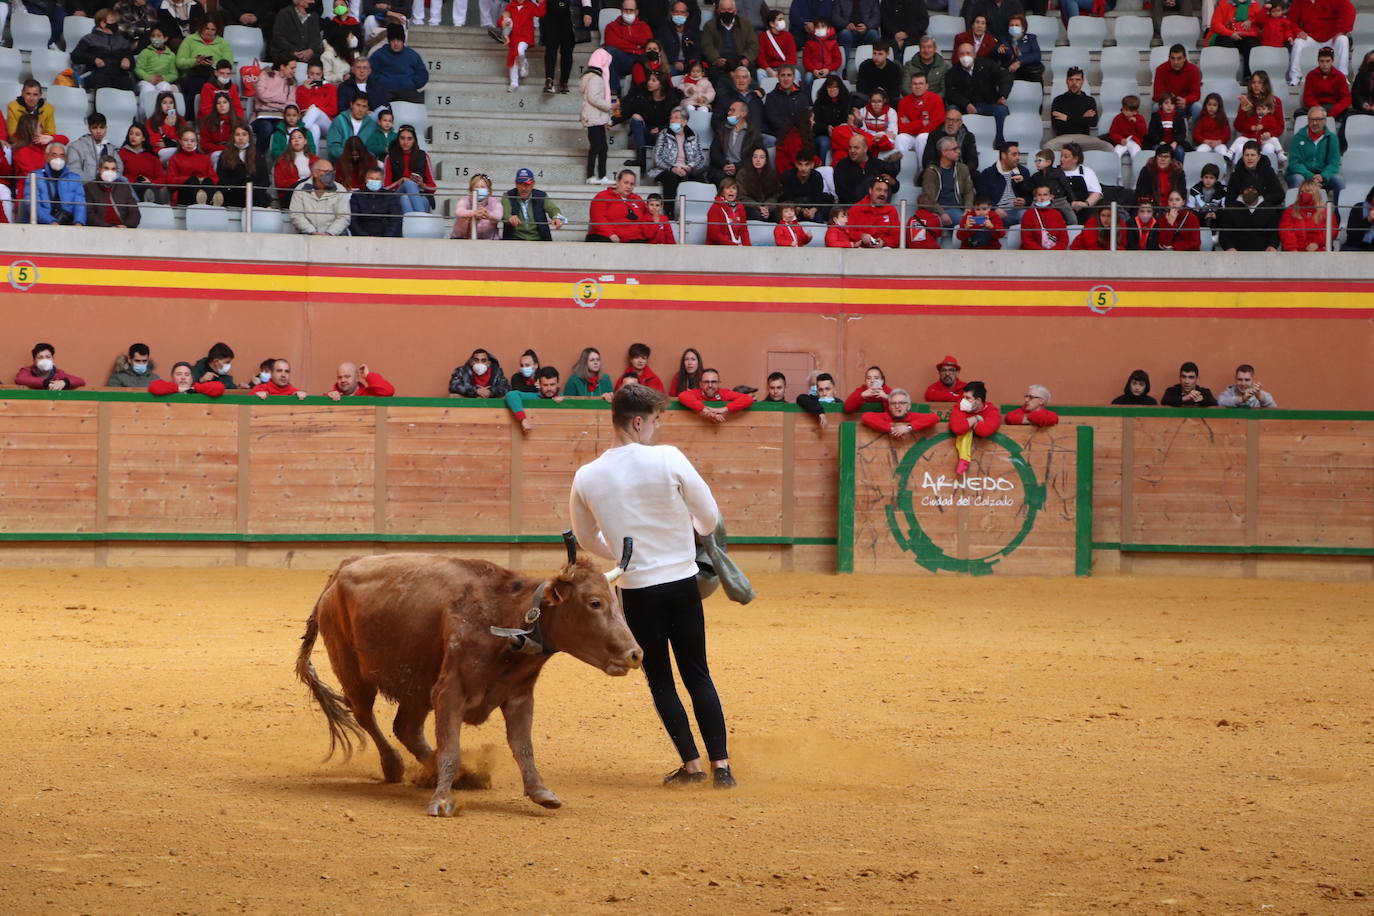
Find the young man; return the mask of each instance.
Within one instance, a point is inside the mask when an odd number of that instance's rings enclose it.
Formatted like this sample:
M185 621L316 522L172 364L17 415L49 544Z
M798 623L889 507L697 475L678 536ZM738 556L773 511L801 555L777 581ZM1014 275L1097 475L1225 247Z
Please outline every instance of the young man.
M693 531L706 536L716 529L720 514L709 488L689 461L675 446L654 445L668 397L644 385L621 386L612 399L612 421L617 444L576 472L569 501L573 532L586 550L613 561L617 559L611 545L634 538L632 562L618 583L627 624L644 652L644 669L657 711L683 763L663 780L666 787L705 783L706 777L686 713L675 688L669 656L670 645L691 700L711 764L715 788L733 788L736 783L729 765L726 730L721 704L707 666L703 611L697 582L696 547Z
M1189 361L1182 364L1179 371L1179 384L1168 387L1160 400L1162 406L1199 408L1217 406L1218 402L1210 390L1199 385L1199 370L1196 363Z
M956 476L963 476L970 467L974 436L985 438L991 437L1001 424L1001 416L996 405L988 403L986 387L981 381L971 381L966 384L958 405L950 411L949 432L954 437L958 459L955 472Z

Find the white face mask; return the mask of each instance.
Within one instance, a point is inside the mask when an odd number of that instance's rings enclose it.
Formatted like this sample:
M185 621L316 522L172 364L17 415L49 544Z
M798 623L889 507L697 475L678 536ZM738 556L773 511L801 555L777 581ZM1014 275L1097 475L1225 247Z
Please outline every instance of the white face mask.
M622 19L627 25L632 24L637 20L637 13L631 12L626 13L622 13Z
M816 28L814 31L815 37L823 39L829 35L829 30L826 28Z
M224 362L221 367L217 374L226 375L230 373L232 366L232 364L228 362Z
M49 163L50 167L53 172L60 172L66 167L66 160L61 157L55 157Z
M775 32L781 32L786 30L787 24L785 19L779 19L772 22L772 27Z
M41 358L35 361L35 367L40 371L45 373L51 371L54 367L54 361L49 358Z
M974 407L972 401L966 397L960 400L959 405L960 410L967 413L973 411Z
M959 58L961 66L967 69L973 66L975 58L971 55L963 55Z
M1011 38L1015 39L1019 39L1024 33L1023 29L1018 26L1012 26L1008 28L1008 32Z
M1049 207L1052 201L1035 200L1033 205L1037 208L1045 208Z
M535 371L535 367L531 366L523 366L519 368L522 375L527 378L532 377Z
M824 403L834 403L836 399L832 396L822 396L818 398L819 402Z
M118 177L118 172L113 169L103 169L100 174L101 181L108 183L114 182Z
M488 370L488 364L479 362L471 364L471 370L475 376L485 375Z
M134 373L142 375L147 373L149 366L147 363L131 363L130 367Z
M269 383L272 379L272 373L269 371L261 371L259 374L259 378L262 383Z

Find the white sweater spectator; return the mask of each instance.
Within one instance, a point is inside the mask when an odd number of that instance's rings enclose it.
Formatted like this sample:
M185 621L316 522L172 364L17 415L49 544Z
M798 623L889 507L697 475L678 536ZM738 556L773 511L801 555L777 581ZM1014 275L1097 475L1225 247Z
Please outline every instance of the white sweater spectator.
M345 234L351 222L350 192L337 188L334 178L334 167L328 160L320 159L311 166L311 177L297 185L291 198L290 217L293 225L300 234L337 236Z

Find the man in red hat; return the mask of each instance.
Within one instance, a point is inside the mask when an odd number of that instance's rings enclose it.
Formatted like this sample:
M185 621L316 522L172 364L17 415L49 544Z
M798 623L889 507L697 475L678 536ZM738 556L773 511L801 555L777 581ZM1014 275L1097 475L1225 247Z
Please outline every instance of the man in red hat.
M966 383L958 378L958 373L961 368L954 356L946 355L936 366L939 378L927 388L924 400L928 403L939 403L943 402L956 403L960 400Z

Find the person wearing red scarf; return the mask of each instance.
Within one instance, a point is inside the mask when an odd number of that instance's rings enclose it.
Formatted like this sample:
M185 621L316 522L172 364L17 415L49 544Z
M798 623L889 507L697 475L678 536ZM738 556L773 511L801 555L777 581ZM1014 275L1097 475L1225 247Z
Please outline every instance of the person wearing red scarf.
M272 362L271 375L271 381L257 384L251 389L251 393L265 400L269 397L275 396L280 397L294 396L302 400L308 396L306 392L295 387L291 384L291 368L289 362L284 359L278 359Z
M752 398L747 394L720 388L720 378L717 370L708 368L701 372L700 387L684 390L678 396L679 403L716 423L724 423L728 414L748 410L754 403ZM707 404L714 401L724 402L722 407L714 407Z
M1023 406L1010 411L1006 416L1004 422L1008 425L1031 425L1042 428L1058 425L1059 416L1047 408L1051 397L1049 389L1042 385L1034 384L1029 386L1023 398Z
M450 378L449 393L462 397L493 398L504 398L509 391L510 387L498 360L483 348L475 348L465 363L454 370Z
M366 363L359 366L346 361L337 368L335 386L325 395L333 400L338 401L346 397L391 397L395 395L395 387L379 373L370 371Z
M1158 250L1158 222L1155 217L1153 201L1141 200L1138 204L1134 215L1126 221L1127 250Z
M617 390L621 386L625 373L634 373L638 379L638 383L662 392L666 391L662 380L649 365L649 360L651 356L651 348L645 343L632 343L628 350L627 357L627 368L615 385Z
M917 432L935 426L939 418L934 412L924 413L912 412L912 396L904 389L899 388L892 391L887 401L886 410L879 412L864 412L860 418L862 423L872 429L896 439L912 436Z
M958 403L967 384L957 377L961 367L954 355L946 355L935 367L939 378L930 384L925 392L925 402L930 403Z
M747 215L744 205L738 201L739 188L735 179L727 177L721 180L719 187L719 193L707 214L707 245L751 246Z
M1323 251L1326 247L1325 207L1320 188L1315 181L1308 180L1302 184L1293 204L1285 210L1280 219L1279 232L1282 251L1305 252ZM1338 228L1333 227L1333 237Z

